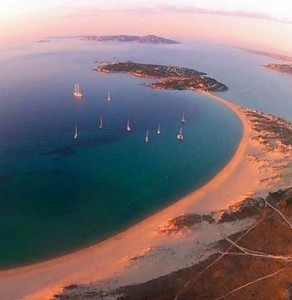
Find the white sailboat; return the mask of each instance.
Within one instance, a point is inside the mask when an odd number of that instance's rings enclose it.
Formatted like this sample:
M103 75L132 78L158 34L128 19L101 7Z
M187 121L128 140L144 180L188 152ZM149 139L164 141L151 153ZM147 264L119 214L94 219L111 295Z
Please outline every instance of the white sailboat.
M77 97L83 97L83 95L80 91L80 88L78 83L76 83L74 87L74 90L73 95Z
M127 125L127 131L129 132L133 129L131 129L129 120L128 118Z
M107 101L111 101L111 97L110 92L108 92L107 99Z
M178 141L179 140L183 140L184 139L182 131L182 127L181 127L179 132L177 136Z
M161 133L160 124L158 125L157 134L160 135Z
M183 111L182 120L181 118L181 123L184 124L185 122L185 113Z
M149 141L149 130L147 129L145 140L146 143L150 142Z
M78 137L78 130L76 125L75 128L74 139L77 139Z
M100 129L104 128L103 127L103 120L101 115L99 128Z

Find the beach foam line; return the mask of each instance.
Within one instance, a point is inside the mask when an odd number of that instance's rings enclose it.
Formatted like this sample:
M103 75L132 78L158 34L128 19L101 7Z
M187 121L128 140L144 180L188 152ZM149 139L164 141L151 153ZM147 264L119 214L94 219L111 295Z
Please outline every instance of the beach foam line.
M168 237L157 234L157 229L167 223L168 220L182 214L196 212L205 212L224 208L243 199L246 194L260 189L259 174L256 167L249 163L247 154L254 153L259 151L252 140L252 130L248 120L242 109L220 97L202 91L207 96L229 107L241 120L243 127L243 134L236 151L231 159L220 172L207 183L197 190L187 195L172 205L150 216L121 233L95 245L73 253L35 264L4 271L0 271L0 291L1 299L10 300L19 299L40 300L51 299L54 294L60 293L63 287L73 284L88 283L111 278L122 275L130 263L129 258L134 257L144 249L163 245ZM141 282L164 275L162 268L160 273L152 274L148 272L139 277ZM173 267L182 267L178 265Z

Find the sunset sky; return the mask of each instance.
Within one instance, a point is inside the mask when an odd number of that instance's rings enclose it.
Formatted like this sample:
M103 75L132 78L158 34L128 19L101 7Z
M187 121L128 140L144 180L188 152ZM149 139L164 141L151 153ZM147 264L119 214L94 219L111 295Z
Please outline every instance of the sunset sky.
M0 45L4 45L17 41L40 39L48 36L94 34L155 34L175 38L212 41L212 42L242 46L288 54L292 55L292 1L284 0L188 0L170 0L166 1L158 0L139 1L129 0L48 0L11 0L0 3Z

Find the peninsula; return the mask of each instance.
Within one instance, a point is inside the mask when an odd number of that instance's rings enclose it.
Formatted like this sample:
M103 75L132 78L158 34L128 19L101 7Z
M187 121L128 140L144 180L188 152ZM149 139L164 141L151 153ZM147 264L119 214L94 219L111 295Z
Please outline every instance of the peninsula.
M291 75L292 75L292 64L267 64L263 66L265 67L278 72L287 73Z
M207 76L207 74L196 70L182 67L137 63L130 61L122 62L102 65L98 66L96 70L100 72L111 73L124 73L131 74L138 77L151 78L156 78L160 81L144 85L156 89L186 90L196 90L213 92L224 91L228 90L228 87L212 78Z
M129 35L102 35L98 36L92 35L87 35L89 36L84 36L80 39L88 41L107 42L111 41L116 42L131 42L142 43L161 44L179 44L179 42L169 39L164 38L154 35L139 36Z
M292 57L287 55L273 53L264 51L256 50L245 48L237 48L239 49L246 52L252 53L257 55L264 56L274 59L288 61L292 61Z

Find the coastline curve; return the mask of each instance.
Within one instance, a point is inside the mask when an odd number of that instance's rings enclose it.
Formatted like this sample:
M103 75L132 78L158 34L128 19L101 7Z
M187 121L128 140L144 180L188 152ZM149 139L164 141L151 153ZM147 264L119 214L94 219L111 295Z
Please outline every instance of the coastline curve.
M126 230L102 242L79 251L66 255L35 264L8 270L0 271L0 293L8 300L21 298L25 299L50 299L55 294L61 291L62 287L75 283L85 283L107 279L125 269L129 262L129 257L133 257L143 249L159 245L164 239L157 234L157 229L168 220L182 214L197 211L207 211L225 208L232 203L240 201L246 193L256 190L258 184L257 173L246 159L247 150L255 146L251 142L251 127L242 109L236 105L229 102L222 98L203 91L201 93L230 108L240 120L243 127L242 136L235 152L230 161L208 182L197 190L192 192L168 207L150 216ZM163 274L154 274L158 276ZM216 195L216 203L214 200ZM143 279L147 280L147 276Z

